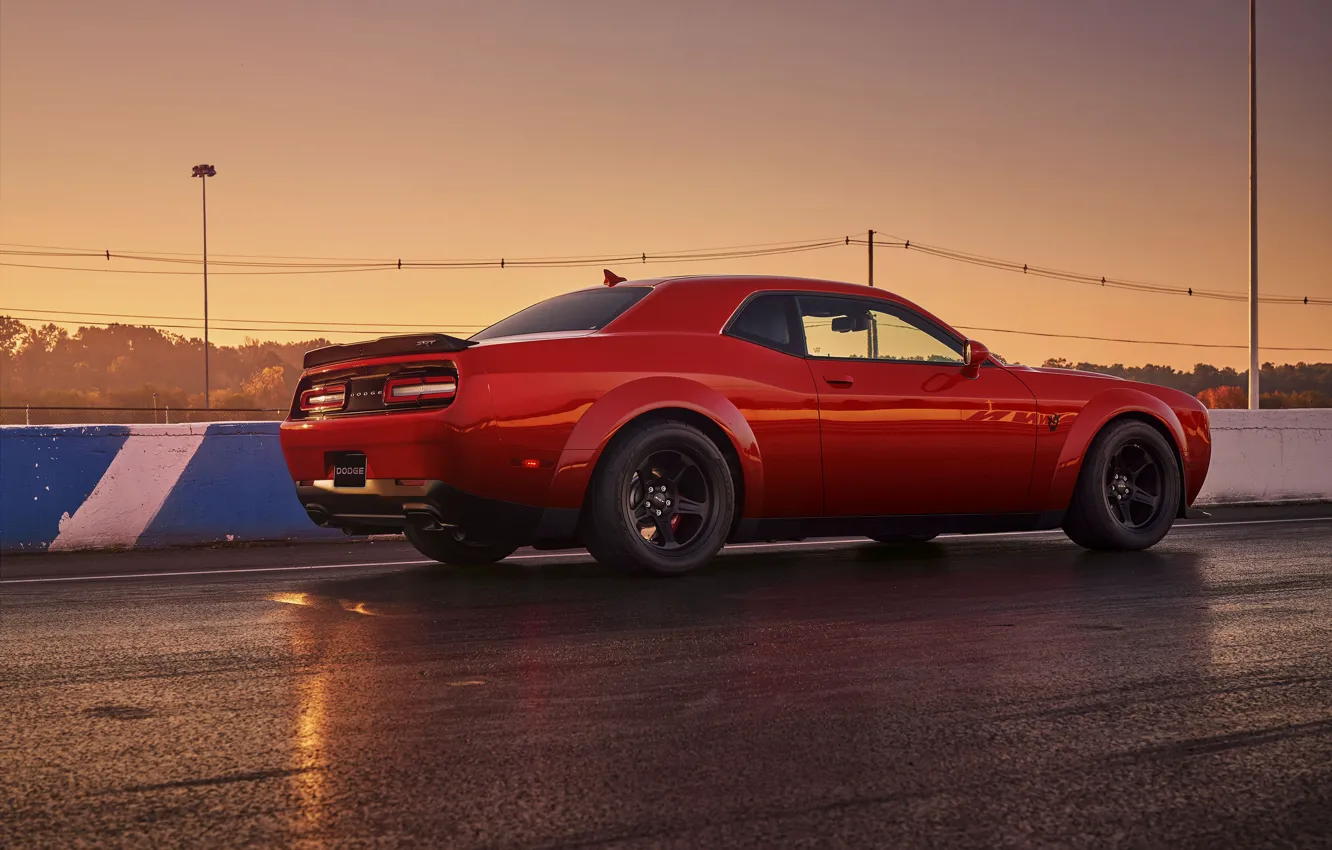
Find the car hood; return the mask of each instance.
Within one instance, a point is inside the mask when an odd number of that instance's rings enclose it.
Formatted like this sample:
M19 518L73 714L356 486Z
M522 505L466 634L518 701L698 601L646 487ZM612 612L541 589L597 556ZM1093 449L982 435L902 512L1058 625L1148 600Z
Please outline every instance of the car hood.
M1072 369L1047 367L1035 367L1018 364L1007 364L1006 368L1012 371L1029 372L1057 375L1071 375L1119 381L1126 381L1128 380L1119 376L1096 372Z

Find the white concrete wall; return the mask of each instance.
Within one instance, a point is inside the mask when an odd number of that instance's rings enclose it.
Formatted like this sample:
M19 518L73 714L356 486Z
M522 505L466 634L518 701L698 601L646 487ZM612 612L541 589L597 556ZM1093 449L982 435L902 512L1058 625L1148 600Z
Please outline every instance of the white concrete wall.
M1332 500L1332 409L1295 409L1291 410L1210 410L1213 447L1211 467L1197 504L1268 502L1292 500Z

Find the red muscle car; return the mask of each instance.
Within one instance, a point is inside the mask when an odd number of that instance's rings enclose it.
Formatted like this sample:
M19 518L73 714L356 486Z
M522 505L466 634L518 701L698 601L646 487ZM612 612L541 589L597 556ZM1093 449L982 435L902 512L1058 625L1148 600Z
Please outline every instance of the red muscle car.
M631 571L676 575L704 564L727 542L860 534L883 542L921 542L945 532L989 532L1062 527L1075 542L1092 549L1143 549L1158 542L1199 493L1211 458L1207 409L1186 393L1095 374L1006 364L920 307L881 289L836 282L770 277L711 276L625 281L607 271L606 285L557 296L514 314L465 340L441 334L404 335L311 350L280 439L300 500L315 523L359 534L401 530L424 555L451 564L494 563L524 544L549 549L586 546L597 560Z

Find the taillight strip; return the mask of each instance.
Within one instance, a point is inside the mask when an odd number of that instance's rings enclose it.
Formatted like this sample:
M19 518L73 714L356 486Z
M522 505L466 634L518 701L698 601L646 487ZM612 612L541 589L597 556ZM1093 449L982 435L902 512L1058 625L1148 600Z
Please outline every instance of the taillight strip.
M435 400L453 397L457 390L457 378L450 376L418 376L405 378L391 378L386 381L384 388L384 401L385 405L408 403L421 400Z
M300 409L304 412L324 412L341 409L346 401L346 384L338 384L306 390L301 394Z

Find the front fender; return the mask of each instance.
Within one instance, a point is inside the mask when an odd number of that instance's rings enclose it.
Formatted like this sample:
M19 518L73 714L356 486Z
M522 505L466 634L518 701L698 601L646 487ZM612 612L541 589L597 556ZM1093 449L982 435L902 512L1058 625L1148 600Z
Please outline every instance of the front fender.
M561 508L580 508L596 463L609 442L627 423L654 410L684 409L708 418L724 432L738 455L743 477L745 500L742 516L758 515L762 500L763 474L759 446L750 425L736 406L716 389L689 379L673 376L652 376L625 383L608 392L591 405L578 420L557 462L551 489L551 506Z
M1048 493L1043 503L1046 511L1063 511L1068 508L1083 461L1092 441L1109 421L1125 414L1136 414L1149 416L1164 425L1180 455L1182 472L1188 468L1188 450L1183 427L1171 407L1160 399L1148 393L1126 387L1115 387L1104 391L1095 396L1077 413L1054 467Z

